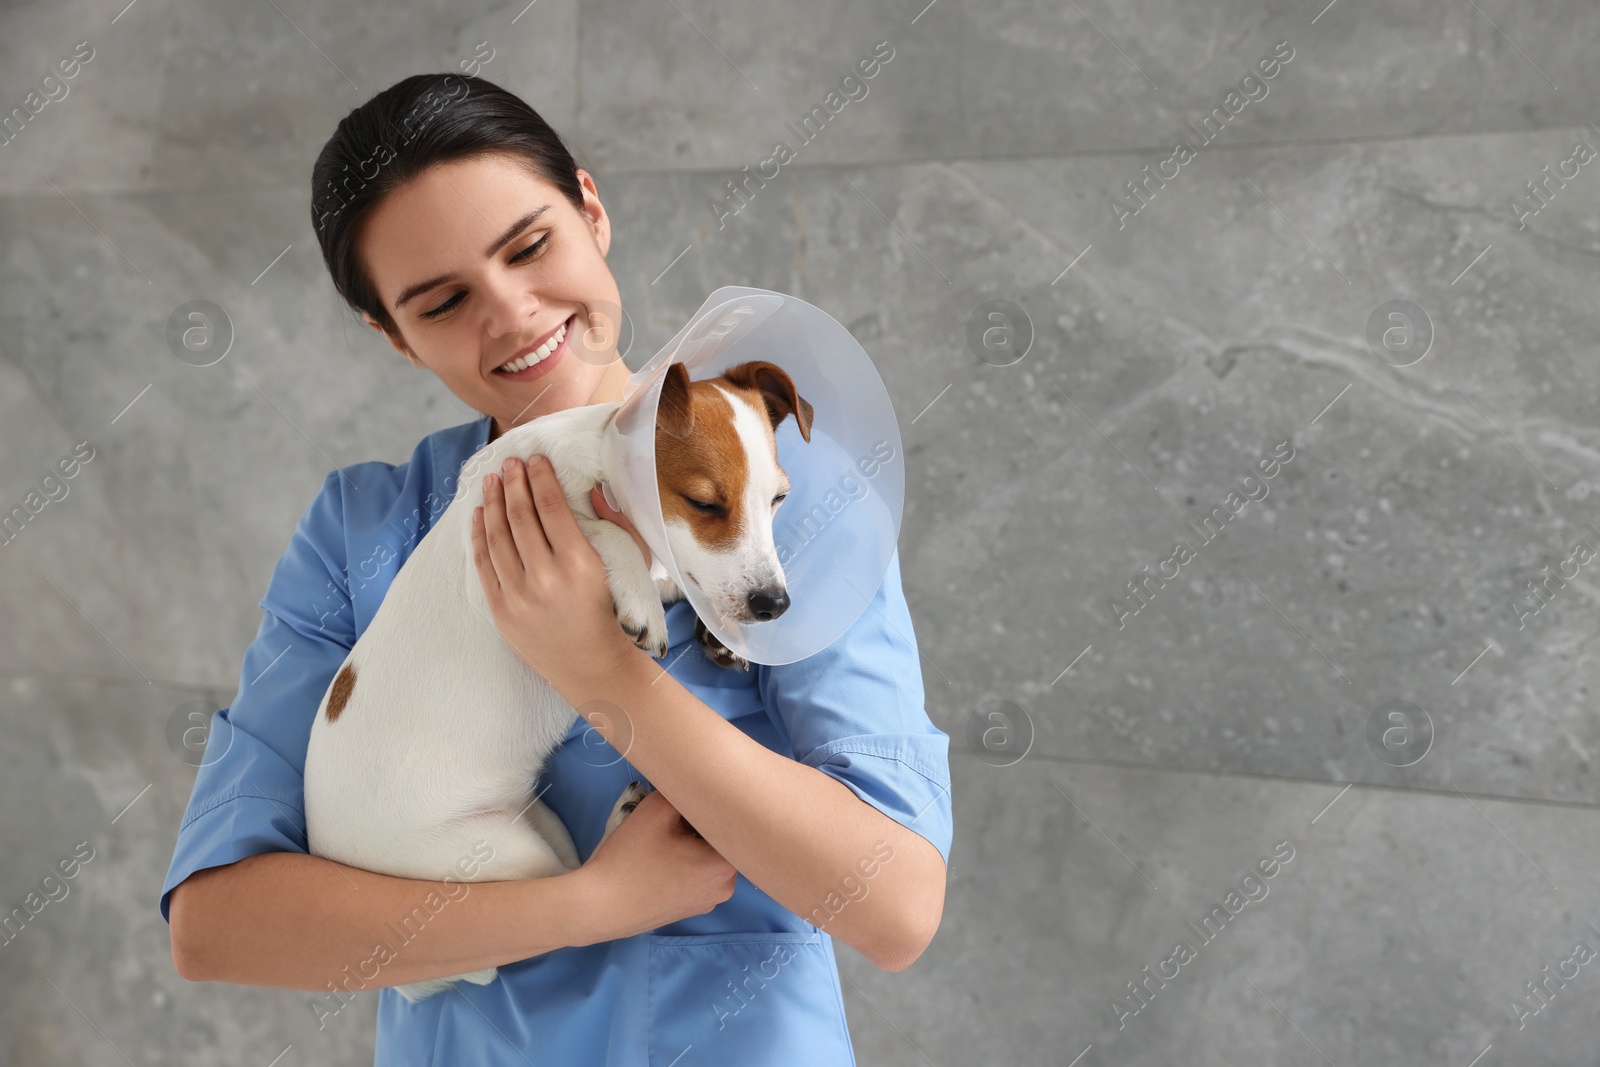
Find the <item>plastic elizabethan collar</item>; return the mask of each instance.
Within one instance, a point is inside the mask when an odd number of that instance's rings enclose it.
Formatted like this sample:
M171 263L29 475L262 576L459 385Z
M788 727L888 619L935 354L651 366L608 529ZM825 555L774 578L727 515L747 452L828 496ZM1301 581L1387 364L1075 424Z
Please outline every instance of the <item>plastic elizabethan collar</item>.
M605 447L613 477L608 498L627 516L685 594L696 614L724 645L753 664L780 665L808 658L842 636L863 613L881 584L897 542L903 508L905 469L901 440L890 398L867 353L842 324L812 305L789 295L734 285L714 291L681 331L625 383L623 403L607 432ZM778 461L792 487L773 517L772 535L791 605L776 619L748 624L719 615L709 598L685 578L671 552L662 513L655 459L657 409L668 366L683 362L692 382L718 376L733 365L753 360L771 361L785 371L814 412L810 440L802 438L794 415L786 416L776 429Z

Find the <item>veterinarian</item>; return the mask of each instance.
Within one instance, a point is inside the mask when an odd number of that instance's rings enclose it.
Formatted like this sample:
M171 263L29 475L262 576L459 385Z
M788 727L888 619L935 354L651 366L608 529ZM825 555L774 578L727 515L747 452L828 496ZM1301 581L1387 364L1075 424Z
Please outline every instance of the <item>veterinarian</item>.
M462 883L383 876L306 854L302 774L312 718L338 669L417 541L452 498L465 460L507 429L558 409L620 400L629 370L615 352L621 296L606 259L613 233L594 183L543 119L516 96L480 78L428 74L404 79L347 115L313 167L313 203L336 191L339 209L312 216L335 289L414 366L428 370L482 418L423 437L407 463L362 462L328 474L274 568L232 705L216 712L161 896L177 969L186 979L303 989L320 1027L347 1023L336 1015L361 989L378 989L376 1062L381 1065L844 1065L854 1063L832 941L840 938L885 971L907 968L927 947L941 920L952 826L947 736L926 717L918 651L895 554L873 600L850 630L822 652L792 664L723 670L702 656L687 600L668 607L669 653L656 661L618 627L600 558L582 535L548 465L535 460L492 475L474 540L478 575L505 641L582 712L534 787L569 829L583 865L554 878ZM492 966L499 978L409 1003L390 986ZM625 785L639 779L655 789L598 849L606 817ZM540 365L509 375L499 369L567 324L566 341ZM443 99L424 128L401 128L405 116ZM595 490L596 512L643 539Z

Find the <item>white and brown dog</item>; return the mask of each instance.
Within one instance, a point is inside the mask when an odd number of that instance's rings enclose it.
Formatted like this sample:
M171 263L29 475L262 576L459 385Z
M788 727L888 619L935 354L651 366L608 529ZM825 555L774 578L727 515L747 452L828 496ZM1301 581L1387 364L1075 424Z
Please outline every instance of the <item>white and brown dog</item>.
M454 499L409 556L325 694L312 725L304 769L304 797L310 852L377 873L427 880L487 881L553 876L580 866L571 835L550 807L532 798L533 783L578 713L508 646L495 625L472 558L471 516L483 499L482 473L498 472L505 457L547 456L581 529L603 560L620 624L638 646L660 659L667 649L665 606L684 595L658 559L649 568L629 532L595 514L590 495L596 484L612 481L603 434L621 404L609 403L557 411L506 432L467 461ZM775 428L790 413L809 442L813 411L781 368L759 360L734 366L718 377L691 383L682 363L670 365L663 384L656 423L657 481L669 545L681 571L729 616L746 623L775 618L789 603L775 548L771 520L790 484L777 462ZM488 969L396 987L413 1002L448 987L458 979L486 985L498 971ZM739 670L749 667L699 623L696 636L714 663ZM604 829L607 836L646 794L635 782L619 798ZM467 877L462 862L486 842L494 859Z

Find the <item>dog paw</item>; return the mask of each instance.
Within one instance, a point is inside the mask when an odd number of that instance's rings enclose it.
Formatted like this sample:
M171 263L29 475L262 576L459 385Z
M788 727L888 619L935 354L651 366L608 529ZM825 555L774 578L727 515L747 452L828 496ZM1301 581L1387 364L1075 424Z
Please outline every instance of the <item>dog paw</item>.
M614 582L612 592L614 606L619 624L637 646L659 659L665 656L668 648L668 629L665 616L665 609L654 583L643 583L636 587L618 589Z
M714 664L725 669L745 671L749 669L749 662L726 647L705 625L697 616L696 621L696 638L701 647L706 658Z
M603 842L638 805L647 794L653 791L653 787L645 788L643 784L637 780L630 783L617 800L607 821L601 840ZM703 839L697 830L680 814L679 819L681 830L694 837Z
M668 630L663 607L658 602L644 607L642 611L629 613L626 609L618 611L618 619L622 629L633 639L635 645L658 659L665 657L668 647Z
M614 805L605 825L601 840L603 841L635 808L649 792L637 781L633 781L623 791Z

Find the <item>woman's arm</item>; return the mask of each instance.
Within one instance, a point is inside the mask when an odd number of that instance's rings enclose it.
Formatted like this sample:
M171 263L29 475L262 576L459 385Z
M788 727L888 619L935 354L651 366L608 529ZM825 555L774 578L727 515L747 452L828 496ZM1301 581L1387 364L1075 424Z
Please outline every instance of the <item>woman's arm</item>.
M601 735L651 781L714 850L759 888L795 914L809 918L824 907L823 926L885 970L904 970L933 938L942 915L946 877L945 857L935 843L871 805L830 774L764 747L694 696L620 631L602 560L579 528L548 458L536 455L525 463L509 458L503 475L486 475L484 504L473 513L473 559L498 628L512 649L575 708L616 707L622 715L585 714ZM879 670L857 692L894 699L896 722L925 721L920 678ZM903 598L897 608L902 624L864 630L860 656L884 653L893 672L917 666ZM838 705L859 698L847 691L831 708L809 707L804 717L819 716L871 746L883 708ZM845 879L856 882L886 845L894 857L875 870L866 892L836 910ZM932 800L948 807L948 787L925 775L918 796L937 784ZM818 673L861 669L837 657L817 663ZM898 574L892 562L883 587L899 594Z
M688 823L737 870L788 910L808 919L831 895L838 900L846 877L863 882L860 864L883 854L882 841L894 850L892 859L877 866L866 893L821 925L886 971L906 969L930 943L942 918L946 879L944 858L931 842L860 799L849 787L823 772L765 747L695 697L643 651L631 648L618 672L587 682L563 682L562 695L576 708L597 700L627 711L626 720L600 714L592 720L597 731L670 800Z
M415 880L378 874L304 853L268 852L195 872L172 891L170 913L174 964L182 977L194 981L216 981L311 990L380 988L502 965L564 947L587 945L621 936L624 918L595 893L601 887L584 868L541 879L470 883ZM381 943L393 951L386 963L377 950ZM431 896L436 910L423 905Z

